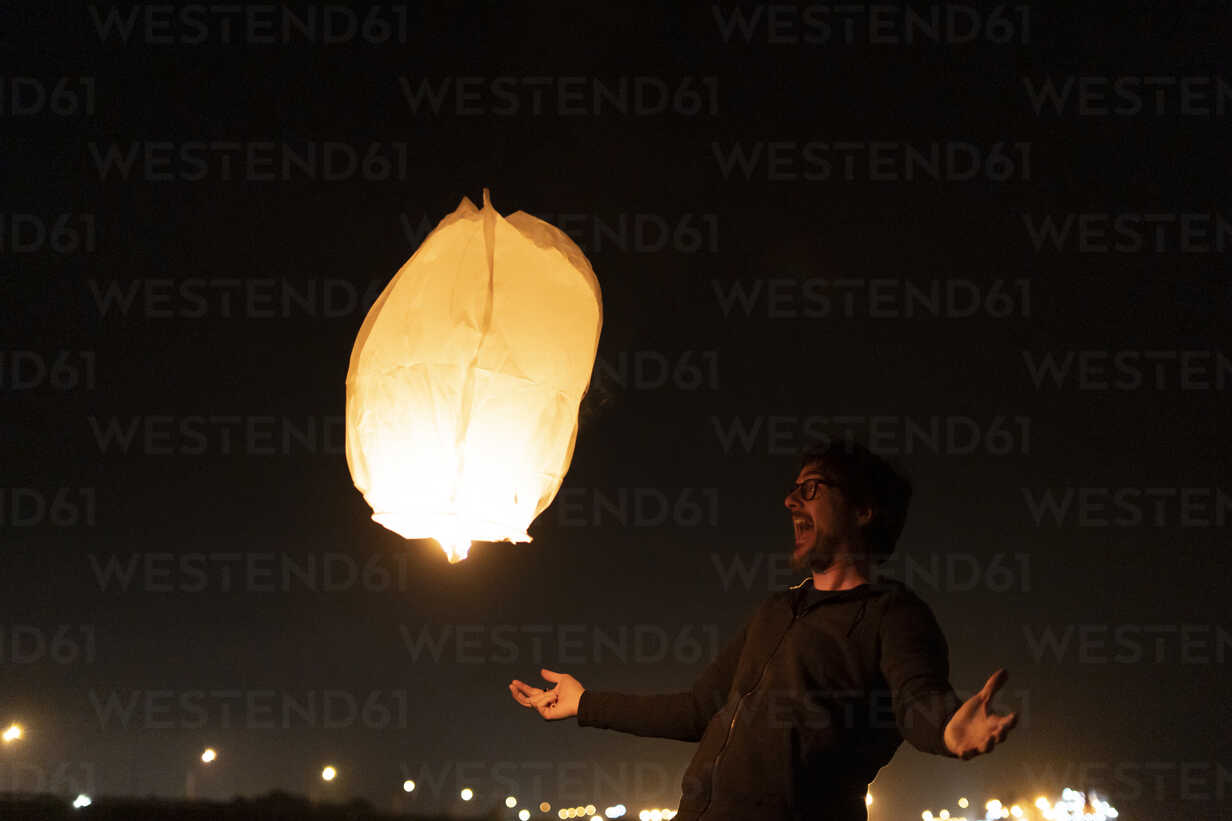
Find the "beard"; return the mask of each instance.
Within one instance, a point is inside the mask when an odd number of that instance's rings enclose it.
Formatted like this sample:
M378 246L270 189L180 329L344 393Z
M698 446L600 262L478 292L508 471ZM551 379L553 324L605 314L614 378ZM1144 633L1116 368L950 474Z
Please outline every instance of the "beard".
M836 557L836 550L832 539L823 534L815 532L812 543L807 549L793 550L791 557L791 565L794 572L825 572L833 565Z

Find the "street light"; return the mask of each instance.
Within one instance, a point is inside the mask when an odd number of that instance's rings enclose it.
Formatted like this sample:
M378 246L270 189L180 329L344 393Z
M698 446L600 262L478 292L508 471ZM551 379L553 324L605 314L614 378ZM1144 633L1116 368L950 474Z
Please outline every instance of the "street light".
M186 798L193 799L196 797L196 766L190 765L186 771L185 786L185 790ZM203 766L207 766L214 762L218 757L216 750L211 747L206 747L200 755L199 759Z
M322 781L331 782L337 777L337 771L335 767L331 765L326 765L321 772Z
M24 735L24 729L18 724L14 723L7 727L0 736L5 744L8 744L22 739Z

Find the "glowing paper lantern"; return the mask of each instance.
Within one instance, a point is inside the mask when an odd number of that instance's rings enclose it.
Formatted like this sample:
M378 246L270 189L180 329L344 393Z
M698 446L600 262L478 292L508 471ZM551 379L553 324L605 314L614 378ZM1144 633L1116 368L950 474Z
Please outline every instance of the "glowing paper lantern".
M466 199L431 232L385 288L366 317L352 351L346 385L346 454L352 478L373 511L372 519L406 538L436 538L453 563L465 558L472 540L528 542L527 527L554 499L570 463L576 441L578 408L589 384L602 321L601 293L589 263L579 248L556 227L519 211L503 218L492 206L486 188L482 210Z

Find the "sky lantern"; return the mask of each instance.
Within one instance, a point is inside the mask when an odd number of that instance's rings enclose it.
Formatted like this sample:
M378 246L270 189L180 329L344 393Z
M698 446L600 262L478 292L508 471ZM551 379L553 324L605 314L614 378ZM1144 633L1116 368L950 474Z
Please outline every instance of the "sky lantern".
M346 456L353 481L373 510L373 520L406 538L435 538L453 563L464 559L472 541L531 541L526 528L553 500L569 467L576 439L578 408L590 382L602 321L601 295L596 277L582 251L560 229L520 211L502 218L484 188L482 209L466 198L426 238L380 294L361 327L352 351L346 384Z

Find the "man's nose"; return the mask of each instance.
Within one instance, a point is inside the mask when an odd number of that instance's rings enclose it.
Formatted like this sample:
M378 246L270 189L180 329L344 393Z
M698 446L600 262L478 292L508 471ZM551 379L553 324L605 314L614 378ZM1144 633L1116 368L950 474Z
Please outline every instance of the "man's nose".
M795 490L788 493L784 501L785 507L793 510L801 507L798 497L798 495Z

